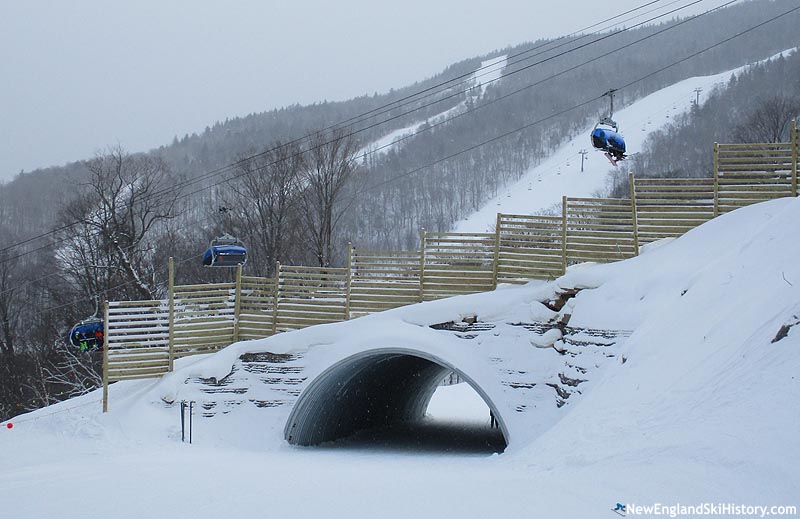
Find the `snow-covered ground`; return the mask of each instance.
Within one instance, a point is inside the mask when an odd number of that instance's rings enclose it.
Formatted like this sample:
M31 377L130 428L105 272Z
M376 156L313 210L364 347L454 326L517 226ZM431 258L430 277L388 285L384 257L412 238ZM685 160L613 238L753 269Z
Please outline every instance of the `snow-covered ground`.
M507 186L494 198L488 201L481 209L465 219L455 224L453 232L478 232L493 231L496 223L496 213L529 215L555 207L560 208L562 196L583 197L595 196L607 188L607 175L613 168L602 152L593 150L589 137L592 127L587 127L583 132L560 147L540 164L530 169L519 181ZM738 74L752 65L749 65L714 75L690 78L660 90L635 102L613 115L626 142L628 154L633 154L640 150L649 134L669 124L675 116L689 111L696 99L695 88L701 88L700 104L705 96L717 86L726 84L733 74ZM581 171L581 150L588 152ZM781 53L768 59L777 58Z
M610 265L578 265L554 283L503 288L505 294L474 295L394 310L379 317L382 329L420 319L440 320L442 312L462 313L465 306L473 306L486 316L488 301L504 301L494 318L540 315L538 299L548 288L577 287L585 289L568 302L574 325L634 330L617 361L608 365L581 399L564 407L563 417L530 442L501 454L374 449L354 447L301 448L289 446L260 428L257 408L225 423L228 431L214 427L215 419L196 419L193 445L180 443L177 408L167 409L153 398L168 389L170 380L118 383L111 386L111 412L101 414L98 392L18 417L12 429L0 428L0 504L8 517L305 517L609 517L616 501L640 505L722 503L751 506L800 506L800 411L800 247L795 226L800 219L800 199L780 199L742 209L716 219L675 240L649 245L640 257ZM444 388L430 408L430 414L485 425L480 402L463 403L465 386ZM329 326L327 334L358 328L358 320ZM456 398L466 409L446 403Z

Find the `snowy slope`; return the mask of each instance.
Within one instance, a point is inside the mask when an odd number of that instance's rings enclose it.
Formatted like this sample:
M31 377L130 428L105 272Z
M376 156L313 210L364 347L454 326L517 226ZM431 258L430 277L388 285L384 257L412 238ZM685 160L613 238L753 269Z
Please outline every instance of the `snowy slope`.
M589 137L592 127L587 127L584 131L559 148L540 164L531 168L519 181L507 186L494 198L490 200L478 211L454 225L454 232L478 232L493 231L496 223L496 213L529 215L561 205L561 196L582 197L596 196L607 188L607 173L614 169L601 152L593 150ZM703 93L711 92L715 86L724 86L733 74L738 74L753 65L749 65L714 75L690 78L660 90L638 101L615 113L614 117L626 142L629 154L636 153L642 146L649 134L669 124L676 115L687 112L696 98L694 88L702 88ZM581 150L588 150L582 173L581 171ZM774 59L781 54L795 51L789 50L763 61Z
M719 502L747 505L797 505L800 494L800 412L800 261L796 227L800 217L800 199L781 199L742 209L715 219L676 240L652 244L637 258L609 265L578 265L559 280L402 308L365 322L358 338L367 340L379 320L383 330L409 322L436 322L469 309L509 321L534 313L540 299L560 287L584 288L566 307L572 314L570 324L634 330L617 362L610 364L583 397L536 439L500 456L405 451L295 448L274 440L275 434L262 428L257 409L220 429L212 419L196 423L194 446L179 443L178 414L156 400L175 380L116 383L111 388L111 413L100 414L98 392L16 418L14 429L0 429L0 502L10 517L264 517L271 516L312 517L612 517L609 508L619 501L638 505ZM358 320L313 332L285 334L282 342L359 327ZM199 366L213 358L187 360ZM788 334L773 343L784 325Z
M436 124L452 117L457 114L466 110L466 100L455 106L423 121L417 122L406 127L394 130L375 141L362 148L356 155L361 156L367 153L381 154L386 153L397 143L416 134L424 124ZM464 91L479 98L484 95L489 85L501 79L502 69L506 67L507 56L503 55L482 62L478 70L464 81Z

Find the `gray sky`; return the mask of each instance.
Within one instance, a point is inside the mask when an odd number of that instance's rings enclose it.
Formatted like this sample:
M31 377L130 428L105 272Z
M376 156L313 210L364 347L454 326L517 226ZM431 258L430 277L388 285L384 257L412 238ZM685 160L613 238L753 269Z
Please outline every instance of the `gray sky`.
M608 2L581 0L550 4L537 0L406 0L389 5L373 0L216 1L206 0L0 0L0 167L0 181L19 172L88 158L101 149L118 143L130 151L142 151L171 142L172 136L201 131L216 121L291 104L343 99L404 86L434 74L456 61L538 38L568 33L644 3L648 0L617 0L611 13Z

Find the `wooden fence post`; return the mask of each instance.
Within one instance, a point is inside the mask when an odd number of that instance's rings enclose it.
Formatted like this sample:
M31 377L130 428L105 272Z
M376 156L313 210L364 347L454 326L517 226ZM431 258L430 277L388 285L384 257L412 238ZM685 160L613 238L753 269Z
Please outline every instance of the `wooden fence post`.
M242 264L237 265L234 299L234 320L233 341L234 343L239 341L239 324L241 309L241 296L242 274Z
M567 266L567 197L562 195L562 266L563 274L567 273L566 272Z
M638 227L637 207L636 200L636 196L634 174L630 172L629 176L630 190L631 201L632 217L633 228L634 248L634 255L638 257L639 250Z
M104 413L108 412L109 386L109 329L108 325L109 321L109 305L108 301L104 301L104 323L103 346L103 411Z
M169 349L168 364L168 371L171 372L174 370L174 331L175 319L174 296L174 287L175 283L174 276L174 261L173 257L169 257L169 263L168 284L169 282L168 293L169 316L168 331L169 336L168 345Z
M493 261L493 286L496 290L498 283L498 269L500 248L501 228L501 213L497 213L496 229L495 236L494 250Z
M348 242L348 249L347 270L345 290L345 310L344 319L349 321L350 317L350 310L351 290L352 268L353 247L351 242Z
M719 180L718 173L719 161L718 157L719 151L719 144L715 142L714 144L713 157L713 182L714 204L714 209L713 216L716 217L719 215Z
M275 279L274 295L273 304L273 323L272 321L273 329L273 335L277 334L278 312L279 297L280 285L280 276L281 266L280 261L276 262Z
M791 182L792 186L792 196L798 196L798 192L797 187L798 181L797 177L798 173L798 134L797 121L796 119L792 121L791 141L792 151L792 178Z
M425 260L425 250L426 232L425 228L421 228L420 233L420 259L419 282L419 298L420 302L424 302L424 282Z

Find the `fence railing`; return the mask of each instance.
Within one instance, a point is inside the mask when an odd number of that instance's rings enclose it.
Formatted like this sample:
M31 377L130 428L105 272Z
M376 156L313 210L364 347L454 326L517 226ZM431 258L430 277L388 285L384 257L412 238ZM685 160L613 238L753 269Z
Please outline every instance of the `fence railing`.
M432 233L422 230L422 251L420 281L422 300L431 300L456 295L473 293L492 290L496 285L494 266L496 239L496 233Z
M668 237L678 236L714 217L715 213L714 198L714 179L631 179L631 193L636 209L637 240L640 245Z
M630 177L630 199L575 198L563 197L561 216L498 214L494 233L437 233L422 231L419 251L372 251L349 247L347 266L340 268L277 265L275 279L244 276L238 268L235 282L176 286L170 259L169 297L162 301L108 302L105 311L104 378L104 403L107 408L108 383L120 380L158 377L173 369L174 360L191 355L216 351L232 343L314 325L335 322L422 301L491 290L499 283L523 283L533 279L553 279L563 274L569 265L581 262L610 262L637 256L640 246L662 238L677 237L714 217L740 207L778 197L797 196L798 128L793 122L791 143L763 144L715 144L713 178L681 179L649 179Z
M349 271L350 275L347 285L346 301L349 317L354 317L415 303L423 300L420 278L422 256L419 251L373 251L350 248L349 259Z
M523 282L533 279L553 279L563 274L565 270L563 238L563 218L559 216L533 216L498 214L496 227L495 274L497 283L514 283Z

